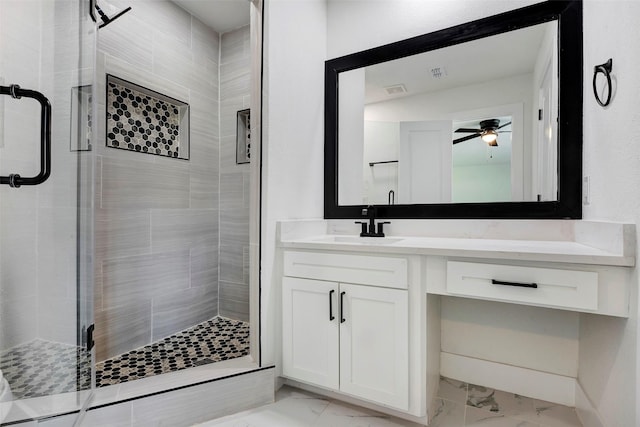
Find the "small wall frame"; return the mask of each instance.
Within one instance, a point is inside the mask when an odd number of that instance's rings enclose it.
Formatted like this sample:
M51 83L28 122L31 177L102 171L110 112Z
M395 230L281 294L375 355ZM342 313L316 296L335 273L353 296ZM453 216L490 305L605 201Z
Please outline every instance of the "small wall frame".
M245 164L250 162L251 135L250 116L250 109L245 109L237 112L236 148L236 164Z
M189 160L189 104L133 83L108 74L106 88L107 109L106 116L106 146L109 147L174 158Z

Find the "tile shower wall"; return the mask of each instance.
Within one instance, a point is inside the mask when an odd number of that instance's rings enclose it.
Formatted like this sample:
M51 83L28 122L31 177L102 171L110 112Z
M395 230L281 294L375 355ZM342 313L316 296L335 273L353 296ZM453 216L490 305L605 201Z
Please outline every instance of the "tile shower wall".
M220 77L220 157L220 255L219 259L220 279L219 309L221 315L234 319L248 321L249 317L249 164L236 165L236 112L250 107L250 27L246 26L221 35Z
M189 14L169 1L142 1L104 0L100 6L114 12L131 5L133 9L99 32L98 47L99 81L98 94L105 94L105 74L108 73L173 98L185 101L190 105L190 161L105 147L105 98L99 100L99 127L97 149L99 173L96 184L96 292L95 307L97 360L103 360L150 343L218 315L219 169L219 35Z

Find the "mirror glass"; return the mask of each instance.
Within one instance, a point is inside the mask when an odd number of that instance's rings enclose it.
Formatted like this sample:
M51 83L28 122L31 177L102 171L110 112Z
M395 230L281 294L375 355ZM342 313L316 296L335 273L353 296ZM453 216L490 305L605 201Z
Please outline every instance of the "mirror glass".
M338 205L355 205L431 204L558 201L558 24L555 20L487 37L339 73L337 107Z

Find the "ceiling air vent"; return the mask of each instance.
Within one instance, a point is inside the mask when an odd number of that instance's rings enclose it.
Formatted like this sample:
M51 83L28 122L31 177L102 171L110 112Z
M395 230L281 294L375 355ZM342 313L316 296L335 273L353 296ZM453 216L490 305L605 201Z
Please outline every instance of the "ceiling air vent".
M398 85L394 85L386 87L384 89L388 95L395 95L404 93L408 93L406 87L402 84L396 84Z
M446 77L447 75L446 69L443 67L435 67L430 69L431 74L433 78L438 79Z

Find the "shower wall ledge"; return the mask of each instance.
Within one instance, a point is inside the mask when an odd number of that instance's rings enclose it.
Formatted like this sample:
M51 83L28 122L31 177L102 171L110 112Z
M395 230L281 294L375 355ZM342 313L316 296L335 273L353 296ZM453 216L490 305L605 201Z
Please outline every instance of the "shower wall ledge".
M238 358L200 366L141 379L104 387L96 388L93 399L90 404L91 408L112 404L153 394L160 393L179 388L192 386L197 384L248 373L260 369L251 356L245 356Z
M111 386L96 389L93 396L89 397L90 390L20 400L7 405L3 403L0 409L9 411L2 423L14 423L26 420L50 418L52 422L56 420L62 422L63 418L75 419L78 415L79 408L78 403L90 399L88 414L106 409L115 410L123 405L134 401L143 403L146 399L169 393L190 393L194 386L215 390L218 383L227 379L233 381L233 377L257 374L267 370L273 378L273 367L260 368L249 355L240 358L187 369ZM33 421L26 421L26 425L19 422L18 426L31 426ZM81 426L95 426L91 423L83 422Z

